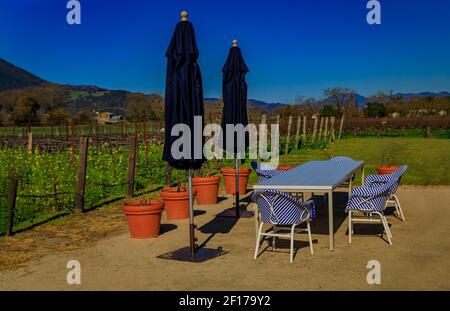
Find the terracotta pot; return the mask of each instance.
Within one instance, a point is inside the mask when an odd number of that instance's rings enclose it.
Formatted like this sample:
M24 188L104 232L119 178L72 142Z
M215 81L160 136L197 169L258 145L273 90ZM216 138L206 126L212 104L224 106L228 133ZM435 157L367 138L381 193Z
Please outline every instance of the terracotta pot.
M285 166L278 166L277 168L278 170L287 171L292 169L296 167L294 166L287 165Z
M382 167L377 167L376 169L379 175L384 175L392 173L401 167L397 166L390 166L388 167L384 166L380 166Z
M197 204L201 205L216 204L218 200L219 185L221 177L219 176L212 176L210 177L195 177L192 179L194 192L196 193L196 200Z
M124 203L122 207L123 211L126 215L131 237L138 239L144 239L154 237L158 237L160 230L161 214L164 208L164 202L157 200L141 201L143 200L132 200Z
M235 184L236 178L235 173L235 169L233 168L223 168L222 167L221 172L224 176L225 190L227 194L235 194L236 185ZM246 194L248 181L251 170L247 168L240 168L239 171L239 191L240 195Z
M182 187L174 187L170 188L165 188L160 191L160 194L164 201L165 205L165 209L167 214L167 218L170 220L174 220L185 219L189 218L189 194L186 188ZM195 190L194 193L195 196Z

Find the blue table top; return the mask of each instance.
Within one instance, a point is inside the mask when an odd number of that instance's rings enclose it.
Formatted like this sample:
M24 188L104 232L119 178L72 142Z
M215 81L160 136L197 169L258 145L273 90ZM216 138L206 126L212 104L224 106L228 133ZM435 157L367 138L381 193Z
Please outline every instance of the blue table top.
M343 162L329 161L310 161L284 173L271 178L254 186L254 189L275 189L287 191L304 190L332 190L338 187L347 180L359 169L363 166L364 162L362 161L348 161Z

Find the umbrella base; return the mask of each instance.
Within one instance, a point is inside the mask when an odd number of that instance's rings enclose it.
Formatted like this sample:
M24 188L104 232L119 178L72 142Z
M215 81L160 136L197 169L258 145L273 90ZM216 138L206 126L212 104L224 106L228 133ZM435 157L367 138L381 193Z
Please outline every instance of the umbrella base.
M236 208L233 207L233 208L228 209L218 214L217 213L217 217L222 217L241 218L251 218L254 216L254 212L252 211L248 211L242 208L240 209L239 213L239 217L237 217L236 212Z
M164 259L179 261L188 262L201 263L228 253L228 251L225 251L220 247L216 249L206 248L198 248L195 252L194 258L192 255L191 248L189 247L185 247L180 249L157 256L157 258Z

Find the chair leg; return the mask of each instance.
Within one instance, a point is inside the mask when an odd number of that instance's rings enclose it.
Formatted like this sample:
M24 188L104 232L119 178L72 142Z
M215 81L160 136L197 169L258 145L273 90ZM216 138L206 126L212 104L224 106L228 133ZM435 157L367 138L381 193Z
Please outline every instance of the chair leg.
M307 226L309 241L311 255L313 255L314 251L313 250L312 235L311 234L310 221L307 222Z
M387 230L388 228L388 233L391 238L393 238L393 236L390 228L386 217L384 216L383 215L386 225Z
M381 214L380 213L380 217L385 231L388 239L389 244L392 245L392 241L391 236L392 236L390 231L389 226L385 217Z
M275 251L276 249L276 241L277 237L273 236L272 239L272 251ZM276 231L276 227L274 224L273 229L274 233L276 233L277 229Z
M254 255L254 259L256 259L258 255L259 245L260 245L261 231L263 227L263 223L261 223L259 227L258 233L257 234L256 243L256 247Z
M293 255L294 243L294 239L295 225L293 225L291 229L291 234L290 239L291 237L290 246L290 263L294 262L293 261Z
M349 224L349 230L348 228L349 232L348 234L349 238L349 242L351 245L352 241L353 226L352 221L352 211L349 210L348 212Z
M401 218L404 223L406 221L404 215L404 214L401 207L400 202L397 196L396 195L392 195L393 199L394 197L394 202L397 214L400 215Z

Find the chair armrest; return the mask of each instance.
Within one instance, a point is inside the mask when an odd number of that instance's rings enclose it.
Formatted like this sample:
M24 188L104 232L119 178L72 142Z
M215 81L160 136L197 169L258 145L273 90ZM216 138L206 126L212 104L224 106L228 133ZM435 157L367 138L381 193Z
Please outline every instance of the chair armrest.
M304 201L303 206L308 212L312 221L314 221L316 215L315 212L315 204L313 200L309 200L305 202Z
M389 181L390 179L388 175L367 175L365 179L365 183L385 183Z
M364 197L373 197L382 195L383 193L387 193L388 189L390 189L385 186L382 186L378 187L358 187L354 188L351 195L353 196Z

